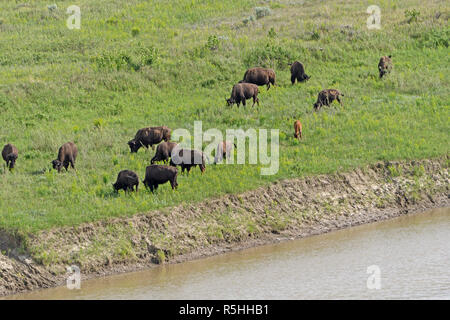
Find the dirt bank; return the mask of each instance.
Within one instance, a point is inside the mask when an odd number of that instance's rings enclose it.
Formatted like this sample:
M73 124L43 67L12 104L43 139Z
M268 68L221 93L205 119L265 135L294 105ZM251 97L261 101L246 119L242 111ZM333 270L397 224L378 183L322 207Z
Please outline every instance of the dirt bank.
M450 158L446 156L438 159L402 162L385 162L359 169L346 173L280 181L271 185L237 195L229 195L195 204L188 204L137 215L130 218L119 218L41 232L35 235L19 239L13 236L0 233L0 247L3 252L0 256L0 295L64 284L66 267L74 264L80 267L84 279L121 272L137 270L163 263L173 263L269 243L323 233L347 227L386 219L403 214L422 211L430 208L450 206L448 163Z

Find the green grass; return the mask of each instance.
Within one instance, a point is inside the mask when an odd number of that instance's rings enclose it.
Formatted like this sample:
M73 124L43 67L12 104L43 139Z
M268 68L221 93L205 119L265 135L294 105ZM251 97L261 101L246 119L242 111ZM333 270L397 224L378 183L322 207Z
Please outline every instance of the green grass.
M429 1L425 7L420 0L380 1L382 30L376 31L366 29L368 1L306 1L302 4L286 1L263 2L250 0L190 1L77 1L82 17L81 30L68 30L66 9L74 1L58 1L55 13L47 11L48 2L36 0L21 8L15 1L1 1L0 6L0 144L13 143L20 149L17 167L12 174L0 168L0 229L25 233L60 226L68 226L112 217L125 216L230 193L239 193L280 179L344 171L381 160L417 159L433 157L449 153L449 109L448 6L446 1ZM195 120L202 120L204 130L211 128L275 128L280 130L280 170L276 176L261 176L257 165L209 166L203 177L197 168L189 177L179 176L179 190L173 193L168 184L161 186L155 195L143 189L137 195L113 194L111 185L121 169L135 170L142 180L153 151L130 154L127 143L140 127L161 125L192 130ZM227 108L225 103L233 84L242 79L245 69L257 65L276 68L278 86L267 91L261 86L260 108ZM79 148L76 173L43 172L56 156L59 145L73 140ZM320 89L337 88L345 94L343 108L336 104L317 113L312 113L312 106ZM291 86L288 62L302 60L311 79L308 83ZM382 81L378 80L377 67L379 56L393 54L394 71ZM243 19L255 14L254 7L269 6L273 14L244 24ZM298 143L293 137L293 123L296 118L303 122L304 140ZM409 22L404 11L414 9L421 13Z

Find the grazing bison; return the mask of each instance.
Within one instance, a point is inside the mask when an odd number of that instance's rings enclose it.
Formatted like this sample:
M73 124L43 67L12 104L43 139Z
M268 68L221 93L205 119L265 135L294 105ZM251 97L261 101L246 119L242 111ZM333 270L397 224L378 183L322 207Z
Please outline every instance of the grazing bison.
M63 166L68 172L69 163L74 170L75 168L75 162L77 155L78 151L76 145L72 142L67 142L60 147L59 150L57 159L56 159L52 161L53 168L60 172Z
M187 149L175 148L172 153L171 159L169 164L174 167L178 165L182 167L182 174L186 168L188 175L192 167L198 165L202 174L203 174L206 169L205 162L205 156L203 152L197 150Z
M130 170L121 170L118 175L116 181L113 185L113 187L116 193L118 193L118 191L122 189L126 192L130 190L130 191L134 191L134 186L136 186L136 192L138 191L139 181L138 175L134 172Z
M387 56L385 56L381 57L378 65L379 75L380 79L386 74L390 72L392 69L392 65L393 65L391 57L391 55Z
M178 168L164 165L151 165L146 167L146 172L145 179L143 182L146 187L149 187L152 192L157 189L160 184L163 184L169 181L173 191L178 185L177 180Z
M164 161L164 162L168 161L168 160L171 155L172 151L177 145L177 143L168 141L170 142L163 142L157 146L156 152L154 157L151 160L151 164L152 164L157 161Z
M252 98L253 98L253 102L252 107L254 106L255 102L259 105L259 100L257 97L259 91L257 85L249 83L239 83L235 85L234 85L232 89L231 96L229 99L226 99L228 107L236 103L239 108L241 101L244 107L245 105L246 107L246 100Z
M18 156L18 151L16 147L14 145L10 144L6 144L3 149L2 152L2 156L5 162L6 162L6 166L11 170L14 168L16 160L17 160Z
M314 104L314 108L316 111L320 109L323 105L328 106L335 100L337 100L341 105L342 107L342 103L339 97L344 95L337 90L335 89L326 89L321 91L318 95L318 97L316 103Z
M311 78L305 72L303 64L297 61L295 61L295 62L291 64L291 69L290 67L291 75L291 80L292 84L295 84L295 81L301 82L309 80Z
M230 158L233 147L236 147L236 145L228 141L223 141L218 144L215 156L214 163L218 163L218 162L222 161L223 158Z
M243 80L240 81L240 83L250 83L258 85L258 86L267 85L267 90L269 90L271 83L274 87L275 85L275 73L273 69L267 69L259 67L255 67L257 68L253 68L249 69L245 72Z
M148 149L149 144L154 150L153 145L160 143L163 139L165 142L170 141L171 131L168 127L164 126L158 127L151 127L143 128L137 131L135 138L129 141L128 144L132 153L137 151L143 146Z
M294 137L298 139L298 140L302 139L302 125L300 121L298 120L297 119L294 123Z

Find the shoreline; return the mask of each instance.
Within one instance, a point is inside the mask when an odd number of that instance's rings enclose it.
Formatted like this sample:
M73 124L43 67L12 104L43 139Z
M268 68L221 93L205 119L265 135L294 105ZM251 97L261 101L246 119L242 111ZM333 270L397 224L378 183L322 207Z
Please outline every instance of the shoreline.
M384 162L343 173L277 181L267 186L235 195L229 195L195 204L182 205L125 218L119 218L76 226L43 231L27 239L22 240L0 234L2 247L9 246L9 255L0 254L0 296L59 286L65 283L66 267L74 264L80 266L83 280L142 270L166 263L178 263L244 249L312 236L363 224L385 220L407 214L413 214L435 208L450 206L448 155L436 159ZM25 253L19 253L19 248L25 248Z

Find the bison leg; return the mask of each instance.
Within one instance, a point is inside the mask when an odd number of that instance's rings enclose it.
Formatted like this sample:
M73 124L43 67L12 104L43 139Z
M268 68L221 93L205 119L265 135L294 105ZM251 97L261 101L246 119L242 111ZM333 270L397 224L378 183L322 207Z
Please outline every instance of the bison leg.
M291 75L291 82L293 86L295 84L296 76L297 75Z
M74 170L76 170L75 167L74 162L76 161L72 158L68 160L70 161L69 162L71 166Z

